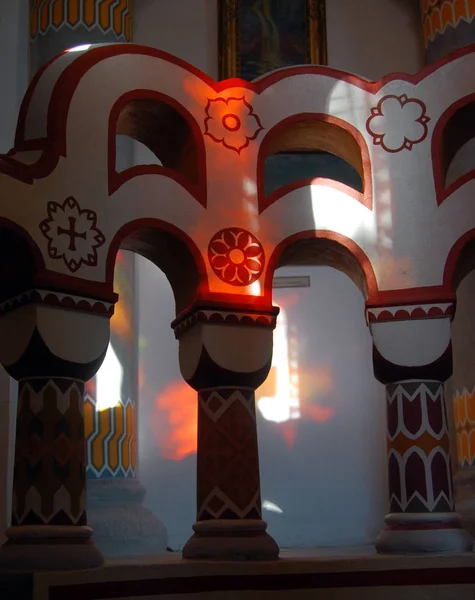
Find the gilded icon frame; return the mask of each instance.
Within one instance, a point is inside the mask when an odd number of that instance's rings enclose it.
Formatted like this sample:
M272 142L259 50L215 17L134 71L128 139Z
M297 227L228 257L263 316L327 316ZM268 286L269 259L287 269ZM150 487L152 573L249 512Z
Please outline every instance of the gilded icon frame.
M219 80L235 77L241 77L243 57L240 51L239 37L240 7L241 0L218 0L219 28L218 40L219 46ZM327 65L326 9L324 0L290 0L293 2L300 2L304 4L305 14L306 41L305 64Z

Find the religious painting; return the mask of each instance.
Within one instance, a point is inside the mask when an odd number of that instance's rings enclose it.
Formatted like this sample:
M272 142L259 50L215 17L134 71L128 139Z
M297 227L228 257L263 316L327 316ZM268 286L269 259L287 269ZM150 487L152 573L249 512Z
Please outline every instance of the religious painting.
M268 72L278 68L303 64L326 64L325 0L219 0L219 18L220 22L219 37L220 50L219 55L220 79L239 77L249 81L261 76Z

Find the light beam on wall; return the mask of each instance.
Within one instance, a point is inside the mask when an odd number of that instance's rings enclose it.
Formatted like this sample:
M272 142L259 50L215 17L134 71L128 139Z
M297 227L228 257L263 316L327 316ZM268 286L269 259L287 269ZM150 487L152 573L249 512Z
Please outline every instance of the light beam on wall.
M260 388L261 392L257 391L257 406L262 415L266 420L278 423L300 418L300 409L298 379L298 364L296 352L291 352L288 336L288 327L286 311L280 305L280 311L273 337L274 346L271 370L266 383Z
M106 356L96 376L96 410L101 411L115 407L120 403L123 378L123 368L111 344L109 345Z
M93 44L82 44L84 45L79 45L75 47L68 49L67 52L76 52L85 51L89 49L92 45Z
M312 181L311 190L312 209L315 229L324 229L340 233L352 240L357 230L363 228L367 240L375 239L376 231L375 215L373 211L339 189L326 185L324 180L317 178Z
M266 510L270 512L274 512L279 514L283 514L283 510L278 506L270 501L265 500L262 502L262 506L263 510Z

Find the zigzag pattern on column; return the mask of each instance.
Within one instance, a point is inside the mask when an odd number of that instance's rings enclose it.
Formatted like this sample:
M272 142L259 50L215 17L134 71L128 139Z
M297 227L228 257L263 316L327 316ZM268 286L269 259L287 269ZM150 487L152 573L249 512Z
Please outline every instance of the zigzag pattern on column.
M421 11L425 45L427 47L429 43L433 41L437 34L443 34L449 26L455 29L461 21L471 23L475 15L475 2L472 0L421 0Z
M30 14L30 34L32 41L39 35L44 35L51 30L57 31L64 27L68 27L72 29L82 26L89 30L99 27L104 34L114 32L118 41L131 41L132 22L132 0L32 0Z
M114 407L99 411L96 410L96 401L90 393L86 393L84 400L84 414L88 461L86 473L88 477L97 478L115 477L130 478L136 477L136 405L130 398L125 402L120 402Z
M465 388L460 392L456 392L453 398L454 416L457 444L457 454L458 462L461 467L469 467L473 465L475 460L475 387L470 391Z
M454 505L451 481L450 450L447 417L445 409L443 384L436 382L405 382L388 386L387 392L388 412L388 460L391 512L443 512L453 509Z

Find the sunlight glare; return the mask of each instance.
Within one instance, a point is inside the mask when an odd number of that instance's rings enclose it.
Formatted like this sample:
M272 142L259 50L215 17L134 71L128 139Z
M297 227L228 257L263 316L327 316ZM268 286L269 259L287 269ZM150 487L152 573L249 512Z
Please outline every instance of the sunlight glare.
M76 52L85 51L89 49L92 45L93 44L82 44L84 45L80 45L68 49L67 52Z
M279 514L283 514L283 510L275 504L269 501L265 500L262 502L262 506L263 510L266 510L270 512L274 512Z
M109 345L106 356L96 376L96 410L101 411L112 408L120 404L121 398L121 391L123 379L123 368L111 344Z
M358 229L363 229L366 237L370 236L375 239L376 233L375 213L369 209L352 197L339 190L324 184L318 179L314 179L311 185L311 195L313 215L316 229L324 229L339 233L353 240L355 234Z
M300 417L300 412L298 392L298 376L297 371L291 372L289 356L290 356L290 350L288 336L288 328L286 312L280 306L280 313L278 318L273 340L274 346L272 361L272 368L276 375L275 396L268 396L258 397L257 404L259 410L264 418L268 421L279 423L285 422L291 419L296 419ZM295 356L292 356L295 366L297 363Z

